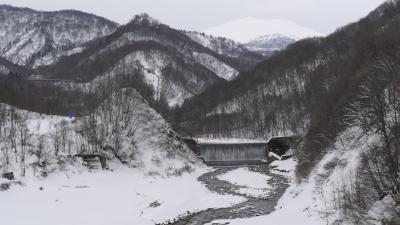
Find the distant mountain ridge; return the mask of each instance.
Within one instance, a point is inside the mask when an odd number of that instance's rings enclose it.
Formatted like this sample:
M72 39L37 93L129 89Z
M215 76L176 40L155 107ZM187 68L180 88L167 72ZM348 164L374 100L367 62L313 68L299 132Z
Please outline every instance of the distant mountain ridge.
M130 22L124 25L120 25L101 17L73 10L65 10L52 12L38 11L31 9L0 5L0 19L6 22L0 24L0 57L4 58L0 63L0 74L19 74L29 77L34 80L39 78L70 80L72 85L64 88L73 91L87 91L116 79L120 75L130 74L143 76L146 83L153 88L155 100L164 100L171 106L182 104L184 100L200 93L217 82L223 82L235 79L240 72L249 70L264 58L260 55L248 50L243 46L226 39L209 37L203 37L203 42L199 40L200 34L196 32L184 32L170 27L144 13L133 16Z
M205 33L216 36L221 37L225 37L241 43L246 43L266 35L274 35L279 34L279 35L295 39L297 40L309 37L320 36L324 36L324 34L313 30L309 28L303 27L291 21L274 19L272 20L263 20L252 17L247 17L240 19L236 20L217 26L208 29L204 31Z
M278 34L274 34L270 35L266 35L259 38L253 40L245 44L245 47L250 50L261 54L265 56L271 56L275 52L284 49L289 45L297 41L296 39L292 37L288 37Z
M219 52L214 51L211 46L206 46L194 40L181 31L171 28L146 14L135 15L129 23L121 26L112 34L89 43L83 51L64 58L52 65L39 68L38 73L54 78L68 79L77 81L81 87L94 83L99 84L114 79L123 74L141 74L148 85L152 86L157 100L165 99L170 106L182 104L184 100L200 93L214 83L235 79L239 71L248 70L261 60L261 56L245 49L235 50L236 46L223 45ZM227 54L219 54L237 51L237 55Z
M51 64L57 60L62 56L69 55L82 51L82 47L89 41L111 34L120 25L102 17L74 10L66 10L49 12L45 11L38 11L27 8L20 8L7 5L0 5L0 45L0 56L16 64L32 67Z
M202 45L205 47L209 48L219 54L226 55L232 57L243 57L247 54L251 54L247 48L242 44L234 41L230 39L223 37L217 37L203 33L194 31L185 31L183 32L193 40Z
M188 135L223 137L269 138L275 136L287 136L296 135L304 137L300 151L304 156L303 160L306 173L312 163L319 160L325 149L347 126L347 113L357 99L362 97L365 91L366 81L370 81L373 87L382 82L381 86L399 83L399 66L400 57L398 53L399 39L400 8L397 2L390 1L383 4L359 21L340 28L332 34L324 38L312 38L300 40L272 57L257 65L253 71L239 75L234 81L214 87L206 92L193 98L182 106L182 111L177 120L185 132L192 131ZM195 105L204 106L195 112L191 111Z
M233 21L214 27L207 29L205 33L219 37L226 37L242 44L250 50L261 54L265 56L271 56L276 51L282 50L292 43L301 39L316 36L325 36L321 33L313 30L296 24L290 21L284 20L263 20L252 17L247 17Z

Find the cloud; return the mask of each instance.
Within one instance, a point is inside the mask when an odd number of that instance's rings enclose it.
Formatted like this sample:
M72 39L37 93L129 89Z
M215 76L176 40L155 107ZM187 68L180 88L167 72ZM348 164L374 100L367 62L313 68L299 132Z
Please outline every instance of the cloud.
M120 23L125 23L136 13L146 12L173 27L196 30L204 30L208 28L234 20L246 17L255 17L261 19L284 19L293 21L303 26L308 27L326 33L366 15L370 11L386 0L111 0L20 0L0 0L0 4L8 4L45 10L74 9L85 11L100 15Z
M275 14L280 13L282 14L294 12L306 10L309 10L315 8L321 0L265 0L263 1L249 1L249 5L246 7L248 12L256 12L271 13Z

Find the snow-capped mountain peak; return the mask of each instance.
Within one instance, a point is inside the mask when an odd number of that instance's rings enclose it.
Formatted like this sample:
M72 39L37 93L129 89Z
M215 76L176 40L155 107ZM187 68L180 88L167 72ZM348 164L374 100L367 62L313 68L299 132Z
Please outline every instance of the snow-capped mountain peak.
M276 19L266 20L259 19L252 17L247 17L233 21L207 29L204 33L210 34L215 36L226 37L241 43L246 43L251 41L262 36L269 35L280 35L292 38L297 40L309 37L318 36L323 36L323 34L319 32L313 30L309 28L303 27L291 21L285 20Z
M248 42L248 43L264 41L271 41L275 39L287 38L290 39L297 40L298 38L298 37L286 35L278 34L266 34L268 35L264 35L253 39Z
M279 34L271 34L263 36L262 36L258 38L254 39L249 42L245 44L246 48L250 50L261 54L265 56L269 56L273 54L276 50L277 51L284 49L289 45L297 41L298 40L296 37L292 37L286 36Z

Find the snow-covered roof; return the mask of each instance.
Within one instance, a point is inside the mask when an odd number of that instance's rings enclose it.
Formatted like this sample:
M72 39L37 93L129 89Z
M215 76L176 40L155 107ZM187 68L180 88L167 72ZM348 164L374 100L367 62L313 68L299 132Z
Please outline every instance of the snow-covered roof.
M268 142L264 140L250 139L237 139L233 138L229 139L216 139L198 138L193 139L196 140L198 144L265 144Z

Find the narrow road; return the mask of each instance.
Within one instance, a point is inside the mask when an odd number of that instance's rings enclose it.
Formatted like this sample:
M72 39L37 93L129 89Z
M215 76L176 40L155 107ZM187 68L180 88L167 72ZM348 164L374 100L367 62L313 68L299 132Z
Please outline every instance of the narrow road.
M219 180L217 176L241 167L222 167L213 172L207 173L201 176L198 180L205 184L208 189L219 194L226 194L244 197L247 201L228 208L211 209L194 214L175 222L167 224L170 225L203 225L211 222L215 220L226 219L247 218L266 215L272 212L278 201L285 191L288 186L287 178L270 172L271 170L267 164L262 166L254 166L248 167L251 171L258 172L270 176L271 178L268 182L273 188L270 193L270 195L264 198L259 198L251 197L235 192L242 187L230 183L226 181Z

